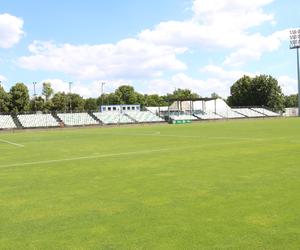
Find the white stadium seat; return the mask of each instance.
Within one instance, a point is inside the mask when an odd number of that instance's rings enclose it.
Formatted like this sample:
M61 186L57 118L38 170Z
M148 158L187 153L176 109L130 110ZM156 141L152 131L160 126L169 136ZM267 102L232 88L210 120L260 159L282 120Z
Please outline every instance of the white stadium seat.
M50 114L28 114L24 115L19 115L17 116L21 124L24 128L29 128L48 127L58 127L59 125L59 124L54 117Z
M97 112L93 113L97 119L98 119L104 124L119 124L124 123L122 124L130 123L134 123L134 121L128 117L128 116L123 113L117 112L113 112L107 111L109 112Z
M158 116L148 111L127 111L126 114L135 120L135 121L143 123L144 122L163 122L164 120Z
M276 117L281 115L279 114L264 108L250 108L253 110L262 114L266 116L272 117Z
M9 115L0 115L0 129L9 129L16 128L16 126L14 122L12 117Z
M237 112L247 117L264 117L264 115L256 111L249 108L236 108L232 109L236 112Z
M228 110L219 110L218 109L217 114L223 117L224 118L232 119L237 118L245 118L245 116L236 112L231 109L226 109Z
M66 126L80 126L89 125L93 125L100 124L95 120L87 113L59 113L58 116Z
M195 112L195 114L194 115L203 120L211 120L222 119L222 117L212 112L210 113L199 112Z

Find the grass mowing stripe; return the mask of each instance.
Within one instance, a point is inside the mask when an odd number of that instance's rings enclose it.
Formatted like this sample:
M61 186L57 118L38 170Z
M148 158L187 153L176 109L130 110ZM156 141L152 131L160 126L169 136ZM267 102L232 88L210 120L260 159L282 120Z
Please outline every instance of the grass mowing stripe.
M182 135L166 134L162 134L159 132L156 132L152 133L102 133L102 135L109 135L128 136L141 136L160 137L165 137L184 138L191 138L204 139L208 139L215 140L213 139L220 140L231 140L250 141L263 141L274 140L274 138L271 139L260 138L250 137L233 137L221 136L223 137L217 136L219 137L214 136L206 137L208 136L189 135ZM283 140L287 138L285 137L277 137L279 138L275 138L275 139L279 140Z

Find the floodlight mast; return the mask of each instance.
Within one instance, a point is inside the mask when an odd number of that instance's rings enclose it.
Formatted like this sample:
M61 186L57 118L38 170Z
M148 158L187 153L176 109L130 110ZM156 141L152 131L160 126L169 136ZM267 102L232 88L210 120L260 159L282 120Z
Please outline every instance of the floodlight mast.
M69 107L70 111L68 112L72 113L72 86L73 82L69 82Z
M297 67L298 85L298 115L300 118L300 76L299 61L299 57L300 39L300 29L293 29L295 30L290 30L290 49L296 49L297 51Z

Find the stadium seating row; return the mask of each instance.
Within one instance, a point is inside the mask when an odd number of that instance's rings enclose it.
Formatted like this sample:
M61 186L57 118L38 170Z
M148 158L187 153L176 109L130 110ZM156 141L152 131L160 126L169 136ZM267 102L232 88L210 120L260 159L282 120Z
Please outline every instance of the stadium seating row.
M119 124L134 123L134 120L129 117L124 113L116 112L96 112L98 113L93 113L97 119L98 118L103 124Z
M0 115L0 129L11 129L19 127L17 122L18 120L23 128L27 128L58 127L62 124L66 126L79 126L103 124L125 124L140 123L163 122L163 119L150 111L128 111L123 113L117 112L96 112L92 114L84 113L58 113L57 117L50 114L35 114L17 115L17 121L14 121L13 117L9 115ZM215 112L209 110L205 112L199 109L193 112L193 114L189 113L173 114L169 117L173 120L209 120L229 118L228 119L254 117L275 117L280 115L264 108L245 108L233 109L226 107L226 109L220 109Z
M195 113L197 114L193 114L197 117L202 120L213 120L222 119L222 117L221 116L214 113Z
M79 126L90 125L94 125L99 124L96 120L91 117L88 113L59 113L57 115L66 126Z
M264 117L264 115L263 114L249 108L234 108L236 109L232 109L236 112L241 114L246 117Z
M272 117L276 117L281 116L277 113L276 113L264 108L252 108L252 110L253 110L264 115L265 116Z
M58 120L53 115L49 114L29 114L17 115L17 118L23 128L31 128L54 127L59 127L61 123L66 126L79 126L103 124L116 124L156 122L163 122L163 119L148 111L129 111L124 113L116 112L96 112L91 115L87 113L57 113ZM0 129L10 129L17 128L17 127L11 115L0 115Z
M17 116L20 122L24 128L29 128L48 127L58 127L59 125L59 124L54 117L50 114L28 114L24 115L19 115Z
M220 99L207 100L185 101L175 101L168 107L149 107L148 110L154 113L163 115L169 117L174 120L182 120L186 119L193 120L198 119L203 120L226 119L246 118L253 117L275 117L280 115L267 109L263 108L231 108L223 99L219 98ZM183 117L183 115L192 115L191 117ZM178 113L182 115L173 115Z
M0 115L0 129L11 129L16 128L16 126L14 122L12 117L9 115Z
M141 123L154 122L163 122L164 120L158 116L148 111L141 112L137 111L129 111L125 113L136 121Z

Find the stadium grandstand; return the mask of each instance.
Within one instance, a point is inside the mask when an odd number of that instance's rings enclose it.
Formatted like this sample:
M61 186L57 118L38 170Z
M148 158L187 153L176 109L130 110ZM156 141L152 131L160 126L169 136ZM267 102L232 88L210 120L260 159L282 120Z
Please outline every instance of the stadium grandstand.
M119 112L115 111L105 111L103 112L99 112L93 113L94 116L102 122L102 123L107 125L112 124L127 124L134 123L134 120L129 117L124 113Z
M60 113L56 115L58 116L58 117L64 125L69 126L79 126L92 125L96 125L100 123L97 121L91 116L87 113Z
M277 113L269 110L265 108L253 108L251 109L266 116L271 117L276 117L281 115Z
M149 111L127 111L126 114L137 122L140 123L148 123L159 122L163 122L164 120L158 116L154 114Z
M264 117L265 115L250 108L234 108L233 110L238 113L246 117L253 118L260 117Z
M153 112L154 110L158 115L166 117L164 118L172 123L178 123L175 121L183 121L208 120L231 119L258 118L273 117L277 117L281 115L268 109L263 107L251 107L231 108L223 99L217 98L196 98L198 99L186 100L175 100L177 99L170 100L170 105L167 107L150 107L149 110Z
M8 115L0 115L0 129L12 129L17 128L17 127L14 121L13 120L12 116Z
M21 124L23 128L33 128L52 127L59 127L59 122L50 114L25 114L21 115L17 115L17 117Z
M233 119L259 118L276 117L281 115L264 107L243 107L231 108L223 99L203 98L199 98L192 100L172 100L169 106L159 107L147 107L143 111L139 105L111 105L101 106L98 112L64 113L58 113L54 112L50 114L44 114L40 113L32 114L6 114L0 115L0 130L11 129L46 128L53 128L79 126L95 126L125 124L154 123L168 122L173 123L188 123L193 121L210 120Z

